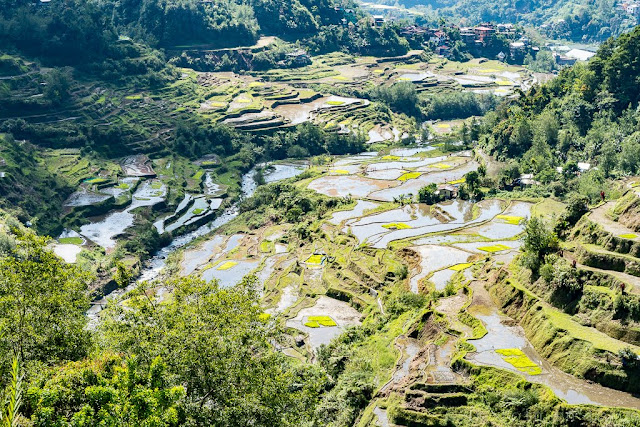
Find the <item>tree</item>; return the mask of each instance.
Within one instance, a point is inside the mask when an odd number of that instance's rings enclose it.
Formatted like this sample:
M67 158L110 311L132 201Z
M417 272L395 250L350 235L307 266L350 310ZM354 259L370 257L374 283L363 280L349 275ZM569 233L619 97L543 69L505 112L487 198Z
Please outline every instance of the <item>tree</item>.
M534 217L525 222L525 226L523 238L523 264L537 274L542 263L546 256L558 251L559 245L558 238L552 229L539 217Z
M6 367L10 356L14 355L24 362L35 361L50 363L66 360L73 360L85 356L90 343L90 337L85 328L87 321L85 313L89 306L88 296L86 292L89 276L73 266L67 264L46 248L47 240L30 232L15 230L19 233L16 247L0 257L0 330L2 353L0 362Z
M165 427L182 425L186 422L185 389L180 385L172 385L165 363L158 357L152 360L151 364L141 367L133 356L126 359L119 355L107 353L92 358L41 371L32 381L29 388L29 397L33 413L31 418L36 426L55 425L82 425L86 426L109 425L135 425Z
M476 171L471 171L464 175L466 185L467 185L470 192L474 192L478 187L480 182L479 177L479 173Z
M103 346L136 358L142 369L147 369L158 356L165 362L168 375L185 388L185 401L192 422L203 425L300 425L310 416L322 383L321 379L316 377L312 368L295 368L290 359L273 349L272 344L281 338L275 323L263 316L256 290L256 278L252 275L233 288L221 289L215 281L208 283L193 277L182 278L163 284L173 290L173 297L167 301L161 302L147 296L154 284L144 284L128 296L127 309L115 303L107 312L101 328Z
M430 184L419 189L418 194L418 202L420 203L433 204L439 202L439 197L434 193L437 191L437 187L435 183L430 183Z
M45 76L44 97L55 105L62 105L70 96L69 92L71 84L71 79L67 71L59 69L54 69Z

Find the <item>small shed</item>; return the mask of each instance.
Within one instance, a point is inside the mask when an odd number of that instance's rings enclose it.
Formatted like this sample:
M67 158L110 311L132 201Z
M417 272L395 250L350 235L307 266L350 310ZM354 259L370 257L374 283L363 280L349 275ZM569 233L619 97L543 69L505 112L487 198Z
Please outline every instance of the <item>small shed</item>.
M456 198L458 193L458 189L456 186L449 184L445 184L443 185L439 185L438 188L435 193L438 196L446 200L454 198Z

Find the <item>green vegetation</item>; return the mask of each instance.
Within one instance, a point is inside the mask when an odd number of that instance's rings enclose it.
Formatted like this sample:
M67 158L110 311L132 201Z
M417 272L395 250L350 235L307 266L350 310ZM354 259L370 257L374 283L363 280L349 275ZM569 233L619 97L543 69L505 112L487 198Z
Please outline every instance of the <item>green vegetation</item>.
M222 271L231 269L232 268L238 264L237 262L233 261L226 261L222 263L215 269L219 270L223 270Z
M509 248L511 247L501 244L495 244L497 245L493 245L478 247L478 249L487 252L491 253L498 252L511 249Z
M403 223L390 223L388 224L383 224L382 227L389 229L396 229L400 230L404 229L408 229L412 228L409 224Z
M64 238L60 238L59 241L62 244L66 244L81 245L84 243L84 239L80 237L66 237Z
M397 179L400 181L406 181L411 179L415 179L422 175L422 173L420 172L409 172L402 175Z
M308 321L304 323L304 325L312 328L316 328L321 326L328 327L337 326L336 322L329 316L309 316Z
M528 374L529 375L539 375L542 371L540 367L529 359L520 349L497 349L496 353L500 354L506 362L512 365L520 371Z

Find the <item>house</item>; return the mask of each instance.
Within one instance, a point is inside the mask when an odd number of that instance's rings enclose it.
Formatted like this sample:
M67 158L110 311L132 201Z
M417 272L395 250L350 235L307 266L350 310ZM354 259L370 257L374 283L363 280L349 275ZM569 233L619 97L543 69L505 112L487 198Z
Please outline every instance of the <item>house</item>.
M473 30L473 28L462 28L460 32L460 36L463 42L470 44L475 43L476 39L476 34Z
M487 38L493 35L496 31L492 24L486 24L485 25L476 27L475 26L474 31L477 36L479 40L483 41Z
M580 172L585 172L591 169L591 164L589 163L583 162L579 162L578 161L577 166Z
M575 64L576 60L575 58L570 58L564 55L556 54L555 57L556 63L561 66L570 66Z
M497 24L496 28L496 32L499 34L504 34L508 35L516 33L515 32L515 28L513 24Z
M527 187L537 185L541 185L541 183L535 180L534 179L534 175L532 174L522 174L520 177L515 179L512 185L514 186Z
M306 51L299 49L295 51L286 54L287 59L293 64L298 65L310 65L312 62L311 58Z
M447 46L443 45L436 47L436 54L444 57L448 57L451 53L451 49Z
M374 15L373 18L373 24L375 27L379 27L383 25L385 23L385 19L383 15Z
M439 185L438 188L434 194L439 197L446 200L454 198L456 198L458 194L458 189L456 186L449 184L442 184L444 185Z
M504 61L506 59L506 55L505 53L501 51L501 53L500 51L496 57L499 61Z

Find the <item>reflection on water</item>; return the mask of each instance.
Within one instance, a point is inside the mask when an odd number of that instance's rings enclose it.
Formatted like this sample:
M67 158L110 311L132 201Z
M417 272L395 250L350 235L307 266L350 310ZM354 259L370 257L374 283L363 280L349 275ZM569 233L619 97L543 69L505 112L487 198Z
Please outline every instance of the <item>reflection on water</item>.
M468 341L476 347L477 352L467 356L472 362L484 365L494 366L515 372L526 377L528 381L544 384L550 387L556 395L572 404L594 404L618 407L640 408L640 399L636 398L629 394L608 388L576 378L554 367L538 354L526 338L524 330L511 319L500 314L495 306L486 306L491 299L482 282L476 282L472 283L474 293L473 302L468 311L483 322L488 332L482 339ZM521 350L534 362L543 369L541 375L529 375L519 371L509 363L505 362L495 349L517 348Z

